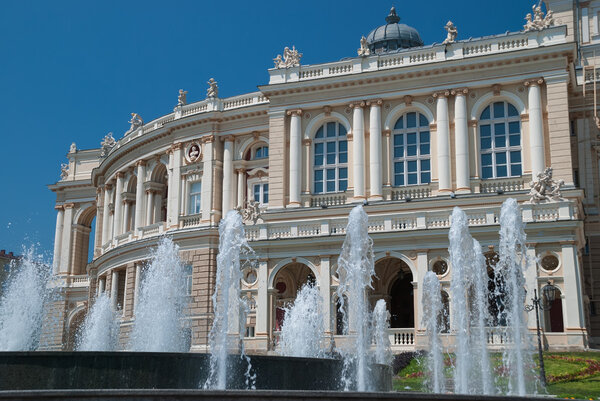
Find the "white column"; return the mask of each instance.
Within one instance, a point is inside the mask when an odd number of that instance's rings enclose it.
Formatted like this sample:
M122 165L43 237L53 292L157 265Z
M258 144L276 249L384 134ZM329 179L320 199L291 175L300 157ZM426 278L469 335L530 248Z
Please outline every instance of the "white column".
M246 170L242 168L237 170L237 206L240 207L244 207L244 200L246 191L245 190L245 184Z
M359 103L351 104L350 106L353 110L353 124L352 128L353 142L353 165L354 187L354 199L365 199L365 184L364 137L364 119L363 108L365 105L364 101Z
M322 310L324 326L323 330L328 337L332 333L331 304L332 306L331 293L331 275L330 256L321 256L320 263L320 267L319 288L322 300Z
M417 270L416 285L417 299L415 303L417 309L414 321L415 327L418 330L423 330L422 324L423 310L423 291L424 287L423 284L425 276L428 270L428 254L426 250L422 250L417 252Z
M150 225L153 224L154 210L154 191L152 190L147 190L146 214L146 225Z
M565 323L565 329L567 332L571 329L576 329L585 327L584 323L583 300L581 277L581 271L578 259L577 250L574 244L564 244L562 247L562 258L564 281L564 291L566 310L563 311Z
M70 267L71 245L72 236L73 212L74 204L70 203L64 205L63 225L61 245L60 258L60 263L58 266L58 273L68 273Z
M213 200L213 167L214 163L213 156L213 145L215 137L214 135L209 135L204 137L203 138L203 160L202 183L202 194L201 198L202 210L202 219L209 222L211 218L211 213L213 206L212 202Z
M226 215L232 208L233 184L232 185L233 173L233 136L228 136L224 138L223 163L223 182L222 215L223 219Z
M169 154L169 165L171 168L170 181L170 185L168 189L167 210L167 228L177 228L179 223L180 207L180 201L179 197L181 192L181 163L182 143L177 143L172 146L171 152Z
M268 327L269 300L268 291L268 264L267 260L260 260L258 270L258 285L257 304L255 333L256 337L267 337L269 332Z
M131 218L130 213L131 205L129 201L124 199L123 203L124 205L122 225L122 232L124 233L128 231L128 222L129 222Z
M541 90L540 86L543 82L542 78L525 82L525 85L528 86L529 129L531 157L532 179L535 180L538 174L544 171L545 167L544 154L544 141Z
M135 225L134 229L136 233L140 228L144 226L144 190L145 168L145 163L142 159L136 163L137 169L136 194L135 219Z
M113 270L112 272L111 291L111 295L110 293L112 306L115 311L117 307L118 289L118 281L119 273L117 270Z
M124 174L121 172L116 173L116 183L114 209L113 237L119 236L122 232L122 223L123 213L122 209L123 205L122 197L123 187L123 178Z
M286 113L291 116L290 121L290 137L289 158L290 162L289 171L289 207L296 207L300 206L301 180L301 161L302 163L301 144L302 135L301 128L301 118L302 110L293 110Z
M466 95L469 90L465 88L451 91L455 98L455 152L456 174L456 192L467 193L471 192L470 187L469 152L469 144L467 118L467 106Z
M442 193L446 192L451 192L451 174L449 136L448 100L449 91L435 93L434 95L437 99L437 114L436 118L437 128L436 136L437 142L437 161L438 159L437 167L439 190Z
M134 288L134 315L137 310L138 301L139 297L139 292L141 276L141 265L140 263L136 263L135 277Z
M102 236L102 245L106 244L109 240L110 234L110 220L111 216L110 212L111 194L111 184L105 184L104 193L103 215Z
M53 274L57 274L59 272L59 268L61 256L61 247L63 230L64 214L64 210L63 206L58 206L54 208L57 210L57 216L55 232L54 252L53 267Z
M104 278L99 278L98 281L98 291L97 295L98 295L102 294L105 290L106 280L105 276Z
M370 135L370 193L369 200L382 200L382 158L381 105L383 103L381 99L368 102L370 109L370 127L369 131Z

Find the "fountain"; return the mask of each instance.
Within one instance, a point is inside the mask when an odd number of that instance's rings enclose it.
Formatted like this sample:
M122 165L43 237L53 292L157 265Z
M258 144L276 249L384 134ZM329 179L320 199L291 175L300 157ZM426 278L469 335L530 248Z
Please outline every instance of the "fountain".
M424 277L423 290L423 325L425 326L428 338L428 345L427 364L428 378L426 382L427 387L434 393L443 393L446 391L444 371L444 359L442 345L440 336L441 330L441 313L443 313L442 307L441 290L440 284L436 274L430 270Z
M240 352L242 358L246 359L248 367L245 373L248 387L252 379L250 375L251 366L249 357L245 356L243 345L243 335L245 326L247 306L240 294L240 284L242 277L241 259L250 260L253 253L245 237L241 214L236 211L229 211L219 226L220 239L217 260L217 269L214 293L212 297L214 312L213 324L209 334L210 358L210 373L203 388L223 390L227 388L227 361L230 347Z
M81 331L78 337L77 346L77 351L111 351L116 350L117 346L119 330L118 317L111 304L111 300L107 294L103 291L96 299L85 318Z
M368 234L368 216L360 205L353 208L349 215L346 231L346 235L338 261L337 273L340 278L340 283L337 289L337 295L340 300L343 313L344 327L348 327L350 340L347 349L343 350L344 362L344 371L343 378L345 390L354 389L358 391L366 391L370 388L369 371L370 327L370 315L367 289L371 287L372 278L375 274L372 241Z
M322 338L324 324L321 305L321 296L317 287L307 283L299 291L294 302L291 306L285 308L285 318L282 325L280 341L280 353L285 356L304 357L318 357L323 355L323 349L320 339Z
M500 236L499 259L494 268L494 272L496 283L496 298L504 300L499 307L499 321L506 321L506 334L511 343L503 350L503 364L509 376L507 393L522 396L537 392L537 377L532 371L534 364L532 359L533 351L524 310L526 296L523 269L526 264L526 236L519 206L515 199L507 199L502 206L500 220Z
M151 260L147 268L143 270L138 301L135 312L135 318L129 342L129 348L134 351L157 352L182 352L187 351L182 322L183 310L187 304L184 269L179 257L179 248L169 237L163 237L160 241L158 246L151 254Z
M40 332L44 315L44 305L50 300L51 292L45 285L50 277L50 269L42 262L40 257L33 256L35 251L31 248L25 252L23 259L17 262L12 262L10 274L5 287L3 296L0 300L0 351L27 351L36 349L38 345Z
M488 296L486 267L479 243L471 237L468 227L468 217L460 208L455 207L452 214L452 223L449 233L450 246L449 250L452 267L451 293L453 302L452 325L456 333L455 348L454 391L460 394L481 394L488 395L493 393L493 387L490 370L489 354L487 350L486 325L489 320L487 301Z
M373 311L373 319L372 323L373 341L376 347L375 354L375 363L385 365L390 365L392 360L391 347L388 334L389 324L389 314L385 300L381 299L377 301L377 302Z

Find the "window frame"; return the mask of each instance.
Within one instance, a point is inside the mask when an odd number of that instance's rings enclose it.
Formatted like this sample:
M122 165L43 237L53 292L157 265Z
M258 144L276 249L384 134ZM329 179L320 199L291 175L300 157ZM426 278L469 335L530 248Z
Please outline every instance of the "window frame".
M523 177L523 133L521 117L516 106L507 100L499 100L488 103L479 114L478 126L477 135L478 133L479 159L479 175L481 180L487 180ZM511 123L518 123L519 131L519 145L510 145L510 139L511 135L510 128ZM489 135L490 145L484 149L483 140L488 138L488 136L482 136L482 127L489 127ZM495 117L495 105L500 103L503 104L503 110L504 116L500 117ZM505 154L505 163L497 163L497 155ZM504 146L496 146L497 138L504 136ZM491 164L484 164L484 155L491 155ZM513 162L511 157L514 152L519 152L519 160ZM506 169L506 175L498 175L498 169L504 166ZM496 131L501 123L504 128L504 134L497 134ZM491 168L492 174L489 176L484 176L484 168ZM518 165L520 170L519 174L513 174L513 167ZM509 105L516 111L516 115L509 115ZM489 111L489 118L482 118L483 114ZM511 136L515 136L514 132Z
M202 213L202 180L197 180L188 183L187 200L187 215L194 215ZM197 212L192 210L194 204L193 200L196 196L198 199L198 203L199 209ZM194 184L200 184L200 188L199 192L192 192Z
M310 161L312 168L311 182L312 194L316 195L320 195L346 192L348 188L349 174L349 165L348 160L349 156L348 145L348 128L341 122L337 120L324 121L315 132L312 140ZM329 124L334 124L335 136L327 136ZM334 152L328 151L328 143L334 143L335 148ZM334 163L328 163L328 156L334 154ZM333 190L327 190L328 182L332 182L334 186ZM317 147L322 144L323 152L317 155ZM328 171L334 171L334 177L328 179ZM322 163L317 165L316 161L318 156L322 157ZM340 155L345 154L345 162L340 162ZM317 180L317 172L321 172L321 179ZM320 191L316 190L320 182L321 187ZM322 137L318 137L320 131L322 131ZM341 150L342 142L345 150ZM344 133L340 134L342 128ZM345 177L342 176L345 172Z
M406 112L398 117L394 124L394 128L391 133L391 179L393 187L404 187L424 185L430 184L432 179L431 131L430 128L430 122L427 116L419 110L414 110ZM403 156L399 157L395 157L396 137L402 134L402 148ZM407 128L407 116L412 113L416 113L416 123L415 127ZM408 136L412 134L416 134L416 141L413 145L408 143ZM416 147L416 154L408 156L408 145ZM409 174L416 174L417 178L417 183L409 183ZM430 151L425 155L421 154L421 146L428 145ZM415 171L409 171L409 163L416 162L417 167ZM429 170L422 169L423 160L429 162ZM402 172L396 173L396 164L402 163ZM422 141L421 135L426 133L430 139L427 141ZM402 175L403 183L396 182L397 176ZM423 174L429 174L428 182L423 180ZM402 128L396 128L396 126L402 118ZM426 125L421 125L421 118L424 118L427 123Z
M252 195L251 199L254 201L259 203L260 206L268 206L268 196L269 192L268 188L269 184L268 182L258 181L260 182L254 182L251 187L252 191ZM258 186L258 190L259 200L257 202L256 198L256 189ZM266 194L266 202L265 199L265 192Z

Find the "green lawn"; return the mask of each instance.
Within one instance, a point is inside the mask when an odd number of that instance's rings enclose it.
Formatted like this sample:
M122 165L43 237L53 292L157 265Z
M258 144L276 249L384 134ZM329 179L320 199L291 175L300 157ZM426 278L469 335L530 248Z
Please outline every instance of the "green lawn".
M554 383L549 383L547 390L548 394L554 395L560 398L593 399L600 399L600 371L589 377L570 379ZM600 361L600 352L578 352L576 353L544 353L544 360L546 371L548 377L569 374L576 374L587 368L588 364L583 361L577 361L565 360L561 358L578 358L590 360ZM412 360L408 366L400 371L394 379L393 386L395 391L425 391L423 383L423 377L419 377L419 372L423 372L422 360L418 358ZM500 355L493 355L492 365L496 365L500 363ZM553 357L557 357L562 359L553 359ZM450 370L446 373L450 376Z

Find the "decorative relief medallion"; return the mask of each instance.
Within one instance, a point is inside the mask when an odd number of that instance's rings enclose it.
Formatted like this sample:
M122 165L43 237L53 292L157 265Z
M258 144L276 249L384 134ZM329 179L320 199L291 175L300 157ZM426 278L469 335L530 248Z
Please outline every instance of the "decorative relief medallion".
M185 154L185 158L186 160L189 164L194 163L202 159L202 148L199 142L192 142L186 149Z

